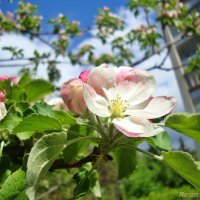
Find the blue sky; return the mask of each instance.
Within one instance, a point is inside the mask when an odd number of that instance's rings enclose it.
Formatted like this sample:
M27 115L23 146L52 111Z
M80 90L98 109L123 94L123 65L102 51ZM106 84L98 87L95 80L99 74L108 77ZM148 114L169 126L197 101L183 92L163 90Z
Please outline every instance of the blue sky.
M68 17L69 20L73 20L80 21L80 25L82 29L83 29L89 26L90 28L92 24L93 24L95 19L95 15L98 13L98 9L103 7L106 6L110 8L112 12L117 12L117 11L121 6L125 6L128 2L128 0L48 0L31 0L27 2L29 2L35 5L38 5L39 11L39 12L43 17L43 25L44 31L48 30L49 28L48 24L48 20L57 17L59 13L63 13L64 15ZM13 11L16 9L18 1L14 0L12 4L11 4L6 0L2 0L1 3L1 8L3 12L9 11Z
M75 20L80 22L80 26L83 31L86 28L91 27L93 23L94 25L95 16L98 12L98 9L103 7L106 6L110 8L112 12L117 12L117 11L121 6L125 6L128 2L130 0L51 0L47 2L49 0L31 0L27 1L35 5L38 5L38 10L39 14L43 16L42 26L44 32L50 30L51 26L48 25L49 18L50 19L55 18L57 17L59 13L63 13L66 17L67 16L70 21ZM14 0L12 4L10 4L8 0L2 0L0 6L3 12L11 11L11 12L15 10L17 7L18 1ZM75 38L72 42L70 48L72 48L79 44L83 39L90 37L90 34L86 33L81 37Z

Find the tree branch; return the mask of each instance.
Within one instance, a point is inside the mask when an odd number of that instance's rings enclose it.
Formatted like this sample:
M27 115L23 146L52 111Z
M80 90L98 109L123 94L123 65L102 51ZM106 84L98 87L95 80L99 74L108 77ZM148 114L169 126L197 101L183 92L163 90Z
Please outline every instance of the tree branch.
M94 147L93 152L87 156L77 161L66 163L61 159L55 161L52 166L51 165L50 171L54 171L56 169L60 169L75 168L80 167L85 164L89 162L95 162L101 154L101 152L99 148L98 147ZM104 157L104 160L109 161L107 160L112 160L112 157L110 155L106 154Z
M181 41L185 35L184 33L182 34L175 40L171 43L169 43L165 45L157 50L148 55L137 61L131 64L133 65L130 66L134 67L139 64L143 62L151 57L156 54L159 54L167 48L169 48L173 45Z

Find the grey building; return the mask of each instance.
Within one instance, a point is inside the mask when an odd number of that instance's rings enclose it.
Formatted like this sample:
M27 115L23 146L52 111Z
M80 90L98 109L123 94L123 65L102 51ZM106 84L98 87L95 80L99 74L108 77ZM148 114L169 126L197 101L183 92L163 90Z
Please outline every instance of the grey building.
M181 66L181 67L175 70L174 70L176 75L177 81L179 86L183 101L184 105L186 111L190 113L200 112L200 81L199 79L200 75L200 71L196 71L189 74L185 74L185 66L186 68L190 58L192 58L197 50L198 46L200 46L200 37L196 36L197 37L191 36L185 38L171 47L170 56L172 63L174 67ZM167 27L165 31L168 43L172 43L177 40L181 33L177 31L174 27ZM183 0L185 1L181 1L188 7L188 12L195 11L200 12L200 0ZM198 155L198 159L200 159L200 143L196 144Z
M187 65L189 60L195 53L197 49L200 44L200 37L196 36L198 37L189 37L185 38L179 42L173 47L175 52L176 58L175 57L171 55L173 66L183 66L179 69L181 70L176 70L177 81L179 82L180 89L182 94L186 94L184 93L186 92L182 90L187 90L192 101L192 105L187 105L189 104L184 102L185 106L185 110L188 112L200 112L200 82L199 78L200 72L196 71L192 73L188 74L185 73L185 69L184 69ZM188 8L189 12L194 11L200 12L200 1L198 0L189 0L187 1L183 1L186 5ZM167 30L168 34L168 38L172 43L181 34L173 27ZM188 95L183 95L183 100L186 99L187 102L188 100ZM182 75L184 80L179 80L177 79L180 79L180 74ZM183 82L183 81L186 82L187 87ZM182 88L181 84L185 86Z

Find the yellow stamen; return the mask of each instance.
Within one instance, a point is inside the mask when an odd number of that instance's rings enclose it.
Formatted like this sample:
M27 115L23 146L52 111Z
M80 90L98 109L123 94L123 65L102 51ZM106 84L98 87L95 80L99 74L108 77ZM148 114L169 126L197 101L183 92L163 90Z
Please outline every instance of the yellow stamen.
M124 113L127 107L127 105L126 100L122 100L120 96L119 98L119 95L117 95L115 100L111 100L110 105L108 108L111 114L111 117L116 118L120 118L124 117Z

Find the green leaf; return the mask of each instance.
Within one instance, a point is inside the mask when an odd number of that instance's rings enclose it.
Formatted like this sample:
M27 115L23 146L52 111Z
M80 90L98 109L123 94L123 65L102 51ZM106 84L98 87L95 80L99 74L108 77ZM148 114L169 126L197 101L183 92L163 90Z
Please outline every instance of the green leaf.
M163 132L155 136L147 138L147 141L152 147L161 149L162 150L166 150L168 151L172 149L172 147L169 135L165 132Z
M6 92L7 95L7 92L9 92L11 86L11 82L8 80L2 80L4 81L0 81L0 90L5 90Z
M199 112L198 114L180 113L175 113L177 114L172 114L167 116L165 119L165 126L175 130L182 133L187 136L192 138L197 141L200 142L200 116Z
M25 85L24 88L25 91L27 96L27 101L32 101L30 102L38 100L44 97L48 94L49 94L54 91L54 86L50 83L46 81L41 79L36 79L38 80L34 80Z
M25 191L24 191L20 193L15 200L28 200L28 196L26 195Z
M16 110L15 106L14 105L10 107L6 116L1 122L0 120L0 130L5 130L5 129L9 131L10 132L12 132L13 128L23 119L19 116L19 114Z
M76 123L76 122L75 118L71 116L71 115L66 112L63 111L53 110L53 108L49 105L44 102L42 102L35 104L33 107L33 108L36 112L37 113L42 115L46 115L47 116L56 118L62 125L75 125Z
M69 162L73 160L78 154L78 153L82 151L84 147L88 144L89 141L87 140L82 141L78 142L66 147L63 152L63 154L65 162ZM68 141L72 140L76 138L80 137L80 135L85 136L89 135L91 133L91 129L87 124L83 125L81 125L77 124L72 126L68 129Z
M19 101L24 99L24 95L25 95L22 89L22 88L17 85L14 85L10 90L10 95L9 93L8 99L14 101Z
M71 161L75 158L85 145L87 141L88 140L84 141L77 142L71 145L66 147L63 151L63 154L64 160L66 163ZM79 137L80 136L73 133L68 132L68 141L72 140Z
M87 176L88 171L86 170L75 174L73 178L76 181L77 185L75 189L74 190L74 195L73 199L76 199L80 197L85 195L88 191L90 186L90 182Z
M1 155L0 158L0 186L4 181L8 176L9 176L11 172L10 167L10 160L7 156L3 155Z
M94 195L96 197L100 198L102 197L101 192L101 188L98 178L98 174L96 170L90 175L89 179L90 177L89 181L90 179L90 190Z
M23 119L13 130L14 133L32 132L37 132L54 131L61 131L62 129L62 127L58 120L57 120L54 118L46 116L35 114L33 114Z
M0 199L5 200L12 200L16 198L20 199L17 197L22 194L25 186L25 172L20 169L16 171L13 174L7 178L1 188L0 193Z
M17 137L21 140L27 140L32 137L32 134L33 136L34 132L19 132L21 133L16 133Z
M121 147L114 150L114 155L117 162L118 170L118 178L121 179L131 174L134 170L136 166L137 162L136 155L136 151L133 149L128 148L124 147Z
M172 152L167 152L163 153L163 162L167 165L173 169L181 176L196 188L200 189L200 166L198 162L193 159L192 155L189 154L189 153L181 151L176 151Z
M30 200L34 200L35 198L35 190L37 187L37 185L41 179L45 174L48 170L52 164L58 157L59 155L66 146L67 144L67 133L55 133L47 135L46 135L41 138L36 142L31 151L28 159L27 168L26 180L27 186L26 193L30 199Z
M22 87L31 81L31 77L29 73L25 73L21 78L18 83L18 85Z

